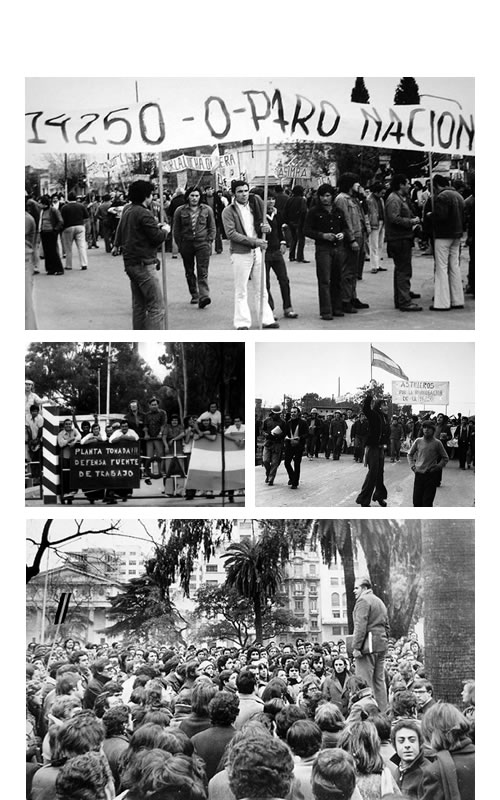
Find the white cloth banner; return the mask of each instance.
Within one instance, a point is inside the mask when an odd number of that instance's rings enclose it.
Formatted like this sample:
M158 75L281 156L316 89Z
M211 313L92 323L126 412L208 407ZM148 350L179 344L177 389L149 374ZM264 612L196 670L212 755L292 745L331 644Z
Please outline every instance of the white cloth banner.
M105 107L55 108L49 110L39 106L26 109L26 145L28 152L56 152L89 153L95 151L154 152L241 140L264 141L269 135L271 142L304 140L452 154L473 155L475 133L474 112L453 106L438 108L424 102L417 106L346 103L337 96L334 79L318 79L317 85L311 89L310 79L287 79L287 91L280 84L280 79L248 78L228 79L214 78L212 90L207 90L207 79L179 78L176 91L166 90L163 95L138 104L119 103ZM291 80L296 81L293 92L288 88Z
M197 171L206 171L213 172L218 169L220 160L218 149L216 145L212 154L195 156L182 154L174 158L163 161L163 172L180 172L189 169Z
M448 405L449 401L449 382L443 381L392 381L392 398L393 402L401 405L406 404L425 404Z

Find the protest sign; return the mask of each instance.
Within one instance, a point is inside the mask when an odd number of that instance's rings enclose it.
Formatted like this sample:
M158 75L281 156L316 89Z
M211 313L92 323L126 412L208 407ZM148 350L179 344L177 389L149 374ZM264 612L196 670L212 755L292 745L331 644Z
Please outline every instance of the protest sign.
M392 381L392 398L393 402L401 405L406 404L428 404L447 405L449 402L449 382L443 381Z
M124 439L111 444L106 442L77 445L72 450L70 460L70 483L72 492L80 488L84 491L101 488L140 488L140 445L136 442Z
M117 151L124 152L154 152L241 140L264 141L268 136L272 142L306 140L438 153L474 155L475 124L473 111L454 106L437 108L428 101L415 106L350 103L337 96L333 79L318 79L315 88L301 78L272 80L262 78L214 79L213 87L208 91L206 79L180 79L176 92L166 88L162 96L139 103L74 108L60 107L49 108L31 107L26 109L26 147L30 151L85 153Z

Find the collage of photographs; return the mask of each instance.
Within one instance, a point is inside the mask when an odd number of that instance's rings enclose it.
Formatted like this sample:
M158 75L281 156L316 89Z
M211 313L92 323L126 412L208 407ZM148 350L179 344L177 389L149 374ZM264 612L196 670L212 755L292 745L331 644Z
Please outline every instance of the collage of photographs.
M476 321L475 316L475 81L473 77L212 78L28 77L25 83L25 298L26 800L475 800Z

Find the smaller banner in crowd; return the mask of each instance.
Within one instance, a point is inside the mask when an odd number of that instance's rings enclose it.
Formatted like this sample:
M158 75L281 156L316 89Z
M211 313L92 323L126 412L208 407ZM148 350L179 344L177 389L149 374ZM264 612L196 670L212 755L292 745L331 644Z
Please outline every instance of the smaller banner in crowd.
M204 439L194 440L186 484L186 489L220 492L222 488L222 461L221 440L219 436L214 442ZM245 450L229 439L225 439L225 477L224 486L225 490L235 490L244 489L245 483Z
M449 382L443 381L392 381L392 398L393 402L401 405L406 404L426 404L447 405L449 402Z
M218 146L216 146L211 154L195 156L182 154L172 159L169 159L162 162L164 172L181 172L188 169L205 172L213 172L219 169L219 164L220 160L219 155Z
M76 445L71 452L70 463L70 484L72 492L81 489L85 491L103 488L140 488L140 443L124 440L111 444L105 442L82 445Z

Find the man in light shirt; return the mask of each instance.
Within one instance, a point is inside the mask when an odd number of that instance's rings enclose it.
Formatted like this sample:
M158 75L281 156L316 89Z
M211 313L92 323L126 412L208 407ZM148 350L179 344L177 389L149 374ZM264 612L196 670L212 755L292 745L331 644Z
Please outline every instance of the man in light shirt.
M260 314L262 271L262 255L267 247L267 241L261 235L270 231L270 227L264 220L264 210L263 201L255 194L250 194L248 183L242 180L233 181L232 189L234 196L233 201L222 213L223 226L230 244L230 253L234 276L235 298L233 323L236 330L249 330L252 322L251 313L248 301L248 284L251 277L254 291L255 314L259 325ZM267 293L264 292L262 307L262 328L280 328L275 320L267 299Z

